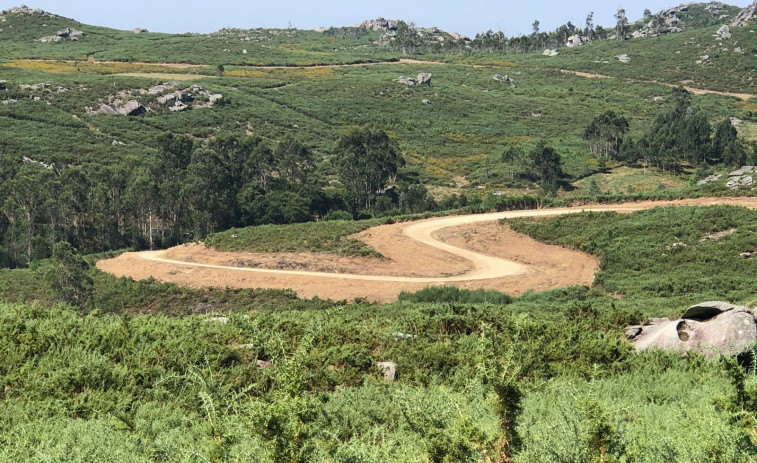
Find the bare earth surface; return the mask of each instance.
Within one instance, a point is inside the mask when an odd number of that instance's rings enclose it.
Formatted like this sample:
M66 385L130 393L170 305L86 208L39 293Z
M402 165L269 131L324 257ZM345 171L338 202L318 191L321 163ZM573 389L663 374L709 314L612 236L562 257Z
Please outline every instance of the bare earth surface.
M198 244L184 245L164 251L126 253L113 259L98 261L98 268L111 274L139 279L153 278L192 287L292 288L302 297L319 297L339 300L360 297L382 302L391 301L403 290L415 290L432 285L452 285L472 289L478 288L495 289L512 294L520 294L530 289L543 290L581 284L590 285L598 268L596 259L582 253L537 242L500 225L497 220L505 218L550 216L587 211L609 211L626 212L666 205L696 205L729 204L757 208L757 198L702 199L520 211L447 217L375 227L355 235L382 254L384 259L347 257L324 254L294 253L241 253L219 252Z

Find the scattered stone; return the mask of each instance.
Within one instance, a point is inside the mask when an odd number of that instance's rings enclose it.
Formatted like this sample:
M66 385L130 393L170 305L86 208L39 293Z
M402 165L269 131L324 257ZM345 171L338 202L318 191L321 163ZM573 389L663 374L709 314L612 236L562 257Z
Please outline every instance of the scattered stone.
M399 333L394 333L393 332L392 337L398 340L407 339L414 339L415 335L403 333L397 332Z
M384 377L385 381L391 382L395 381L397 377L397 367L396 363L392 362L377 362L376 365L382 370Z
M722 2L714 1L705 6L705 10L711 13L718 13L724 10L724 5Z
M543 55L549 57L553 57L559 55L559 51L551 49L546 49L545 51L544 49Z
M716 34L716 38L719 40L730 39L732 35L730 31L730 30L729 26L725 25L723 25L717 30Z
M726 184L727 187L733 190L737 190L743 187L748 187L754 185L754 179L750 176L741 176L737 177L731 177L729 181Z
M146 29L142 28L135 28L131 31L135 34L139 34L146 33L150 32Z
M169 103L173 104L177 102L186 103L191 101L195 98L191 94L178 91L168 94L162 96L157 99L158 103L166 105L165 104Z
M653 96L653 101L657 102L662 101L664 101L664 97L662 96L655 96L654 98Z
M743 53L742 48L740 47L735 47L733 51L735 53Z
M709 55L702 55L699 60L696 61L696 64L701 65L708 63L710 63L710 59Z
M140 93L146 93L152 95L156 95L172 89L181 84L175 81L173 82L169 82L161 83L146 90L140 90Z
M170 112L181 112L186 110L191 109L191 107L185 104L180 101L176 101L173 105L168 108Z
M129 100L126 104L119 108L117 110L119 114L129 116L136 116L141 115L147 112L147 108L135 100Z
M243 49L242 52L242 54L246 54L244 55L248 54L248 53L247 49Z
M566 46L570 48L577 47L584 44L588 42L590 40L586 37L581 36L577 34L571 36L567 38Z
M85 34L81 31L75 30L76 29L67 28L57 32L56 34L39 39L40 42L47 43L56 43L64 41L78 41Z
M413 78L404 76L399 77L396 81L397 82L411 86L418 86L423 85L432 86L431 80L433 75L429 73L419 73L417 78Z
M636 350L642 350L653 348L658 348L677 351L683 353L692 351L704 353L709 357L717 355L736 355L753 347L757 342L757 327L754 316L745 307L737 306L724 302L715 301L698 304L688 309L679 320L653 319L631 338ZM627 334L637 331L636 326L627 327Z
M10 105L18 103L18 100L16 99L5 99L7 100L2 100L2 104L5 105Z
M272 364L270 361L260 360L256 360L256 367L260 369L264 369L268 368L272 366Z
M729 177L738 177L743 175L750 174L754 172L755 168L754 166L742 166L740 168L729 173Z
M699 242L703 243L711 240L718 241L723 238L733 234L737 231L736 227L731 229L707 235L701 238Z
M38 165L48 170L52 170L53 169L53 165L52 164L48 164L43 162L34 160L28 157L24 156L21 161L25 164L33 164Z
M96 113L112 115L119 114L123 115L136 116L155 109L167 107L171 112L184 111L190 109L211 108L223 98L223 94L213 94L199 85L194 85L179 91L168 92L179 86L181 82L165 82L147 89L121 91L107 98L108 103L103 105L97 110L88 109L88 113ZM137 94L160 95L149 107L143 105L133 99Z
M428 73L419 73L417 77L418 85L424 85L431 86L431 84L432 74Z
M494 74L493 79L493 80L502 82L506 82L509 83L512 88L516 88L515 87L514 79L508 75L506 75Z
M744 122L740 119L736 117L730 117L730 124L737 128L741 126L743 123Z
M698 181L696 185L701 186L718 181L722 176L721 174L714 174L716 175L711 175L703 179Z
M427 105L431 103L431 101L427 99L424 99L423 98L422 103Z
M29 90L36 91L45 90L50 88L50 83L40 83L36 84L26 84L20 85L20 88L25 90Z
M626 54L622 54L614 56L622 63L629 63L631 60L631 58Z
M119 114L117 110L111 106L110 105L102 104L99 109L99 113L107 115L115 115Z

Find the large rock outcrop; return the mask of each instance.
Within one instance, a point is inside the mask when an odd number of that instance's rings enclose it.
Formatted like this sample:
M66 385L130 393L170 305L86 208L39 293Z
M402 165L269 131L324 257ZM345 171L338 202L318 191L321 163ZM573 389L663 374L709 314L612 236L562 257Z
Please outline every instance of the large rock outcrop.
M52 17L53 15L50 13L38 8L31 8L25 5L20 6L0 11L0 19L6 17L4 16L12 14L23 15L39 15Z
M167 109L172 112L178 112L193 109L211 108L223 99L223 95L211 92L199 85L193 85L180 90L174 90L180 86L180 82L163 82L147 89L123 90L113 95L108 96L106 101L97 108L87 108L88 113L95 114L137 116L150 111L159 111ZM146 95L148 102L143 104L138 100L142 100ZM149 97L158 96L153 100Z
M731 22L731 26L742 27L746 26L754 21L755 14L757 11L757 0L754 3L750 5L743 9L739 15Z
M730 28L726 25L724 25L720 27L716 33L716 38L720 39L721 40L726 39L730 39L732 35L730 31Z
M580 35L573 35L567 38L566 46L570 48L577 47L586 43L590 40L589 39Z
M403 84L411 86L419 86L421 85L432 86L431 79L432 81L432 74L428 73L419 73L417 77L413 78L404 76L398 78L396 81Z
M652 319L647 325L627 327L626 337L631 340L638 351L653 348L658 348L686 353L690 351L701 352L710 357L717 355L737 355L757 345L757 326L754 315L745 307L733 305L727 302L714 301L701 303L691 307L678 320L660 319Z
M388 20L381 17L373 20L366 20L360 25L355 27L362 26L369 30L376 31L385 31L396 30L399 22L398 20Z
M84 33L75 29L70 28L66 28L59 31L54 35L43 37L38 41L45 43L56 43L66 41L77 41L84 36Z

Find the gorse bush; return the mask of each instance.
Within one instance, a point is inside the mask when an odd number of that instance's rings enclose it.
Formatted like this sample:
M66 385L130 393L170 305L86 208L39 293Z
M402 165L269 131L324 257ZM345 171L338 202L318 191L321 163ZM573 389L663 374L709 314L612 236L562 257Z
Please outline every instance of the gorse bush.
M677 297L736 300L752 297L757 288L749 275L754 272L755 260L743 258L742 253L757 249L757 237L754 223L757 213L748 209L728 206L707 207L662 207L626 215L614 213L591 213L536 220L528 219L507 221L512 228L540 240L568 246L597 255L600 259L600 269L594 282L609 292L628 296L661 297Z
M479 304L483 303L496 304L507 304L511 302L512 298L506 294L497 291L489 290L471 290L463 289L453 286L435 286L412 292L401 292L398 298L400 301L417 302L443 302L469 304Z
M593 288L576 287L512 297L497 292L438 287L403 294L400 301L386 305L299 300L290 292L185 289L152 281L138 282L114 278L90 269L94 284L85 310L52 305L56 298L51 286L31 284L53 263L42 261L35 268L2 272L3 299L51 301L41 305L0 305L0 349L5 359L0 368L0 454L12 461L28 461L39 454L52 461L66 461L72 444L90 461L222 461L252 458L258 461L661 461L756 461L757 449L750 437L754 428L753 375L734 362L655 351L636 353L623 338L624 326L641 322L645 316L676 316L690 302L724 296L741 303L755 294L744 266L752 262L739 256L731 266L725 264L741 246L752 244L753 211L730 207L663 208L626 215L589 213L566 217L509 222L532 235L592 251L602 259L601 278ZM399 379L387 384L376 362L395 361ZM711 281L714 265L731 283L720 288ZM134 312L214 313L173 318ZM683 284L697 285L699 292L681 293L674 289ZM736 231L699 242L703 238L734 227ZM672 284L673 294L660 290L661 281ZM106 456L102 444L113 448Z

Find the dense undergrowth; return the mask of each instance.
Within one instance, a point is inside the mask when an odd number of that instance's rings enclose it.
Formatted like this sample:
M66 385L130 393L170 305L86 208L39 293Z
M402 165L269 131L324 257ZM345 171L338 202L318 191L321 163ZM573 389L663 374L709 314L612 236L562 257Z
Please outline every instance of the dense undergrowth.
M611 293L621 294L628 298L649 297L687 297L691 298L745 300L753 298L757 291L757 284L751 276L757 267L756 261L749 257L757 248L757 229L755 223L757 212L743 208L727 206L711 207L661 207L628 215L613 213L592 213L538 220L522 219L506 221L512 228L543 241L569 246L600 256L600 269L594 284Z
M402 295L398 302L386 305L296 299L292 292L179 288L174 285L114 278L93 270L94 287L86 305L78 308L59 305L44 275L50 263L0 273L0 351L5 359L0 369L0 456L9 461L363 461L530 461L755 462L757 449L749 439L755 411L748 398L755 386L754 376L731 361L656 352L636 353L623 339L623 327L649 316L677 316L687 305L707 298L749 303L757 291L751 276L753 261L737 254L757 244L753 227L756 212L734 207L701 208L659 208L627 215L591 213L546 219L510 221L509 225L540 239L571 246L600 255L601 270L594 288L575 287L513 298L492 292L437 288ZM395 361L399 377L394 383L384 383L377 361ZM732 234L700 242L707 235L736 228Z

